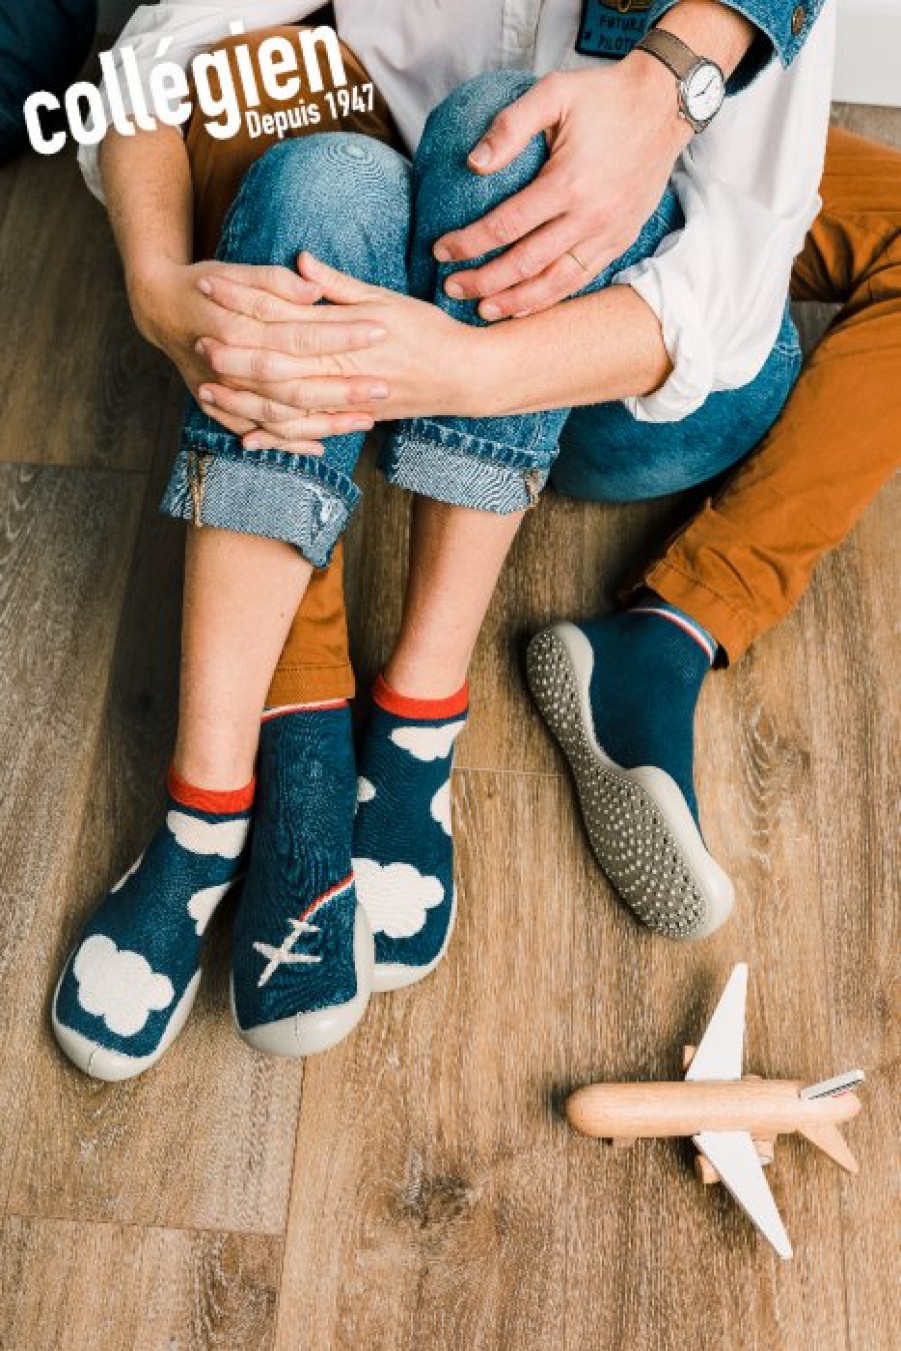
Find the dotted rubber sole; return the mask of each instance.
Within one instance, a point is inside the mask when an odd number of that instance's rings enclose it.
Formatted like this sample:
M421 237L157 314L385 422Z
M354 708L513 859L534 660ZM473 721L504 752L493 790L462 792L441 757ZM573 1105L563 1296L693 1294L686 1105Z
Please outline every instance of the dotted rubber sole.
M530 644L527 659L528 682L535 702L564 754L573 773L586 831L599 865L622 900L645 926L668 938L685 940L704 935L710 923L709 905L665 817L649 793L622 771L600 759L585 730L576 673L565 645L551 630L538 634Z

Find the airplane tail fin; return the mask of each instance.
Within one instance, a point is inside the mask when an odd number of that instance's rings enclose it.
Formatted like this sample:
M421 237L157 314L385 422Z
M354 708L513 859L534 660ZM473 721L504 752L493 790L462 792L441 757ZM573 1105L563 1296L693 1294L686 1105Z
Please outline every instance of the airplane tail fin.
M851 1174L856 1174L860 1171L857 1161L848 1146L839 1128L831 1123L806 1124L800 1128L800 1133L841 1167Z

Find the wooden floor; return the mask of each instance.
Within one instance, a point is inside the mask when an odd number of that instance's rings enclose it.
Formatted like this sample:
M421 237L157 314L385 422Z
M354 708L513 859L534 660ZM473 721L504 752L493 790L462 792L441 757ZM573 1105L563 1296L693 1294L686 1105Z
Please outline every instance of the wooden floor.
M579 833L564 767L530 708L521 678L522 639L551 617L588 615L609 605L617 581L685 510L674 502L633 509L585 508L550 499L528 520L493 608L475 671L476 708L455 779L461 922L448 960L424 987L376 999L350 1042L301 1068L255 1057L231 1031L226 1001L227 924L219 924L198 1009L180 1043L156 1070L129 1086L106 1086L84 1079L56 1053L47 1022L52 982L76 929L106 883L132 860L154 822L173 728L181 529L156 514L179 402L167 368L133 334L103 213L80 188L72 161L32 159L0 172L0 1096L0 1347L5 1351L573 1351L886 1351L899 1345L891 1193L895 1138L891 853L897 794L897 494L884 493L843 549L824 564L800 609L736 668L707 682L699 729L700 798L712 848L737 881L738 913L723 933L701 947L675 947L640 930L614 902ZM813 1079L859 1063L866 1068L865 1113L848 1131L863 1173L849 1180L805 1143L783 1143L770 1176L797 1254L781 1264L724 1194L696 1184L687 1147L651 1142L619 1155L570 1133L558 1110L563 1093L586 1079L676 1075L682 1043L697 1037L732 962L751 962L748 1069ZM366 471L369 507L353 530L351 588L357 654L364 677L385 657L398 613L407 506ZM901 140L901 116L848 111L855 127Z

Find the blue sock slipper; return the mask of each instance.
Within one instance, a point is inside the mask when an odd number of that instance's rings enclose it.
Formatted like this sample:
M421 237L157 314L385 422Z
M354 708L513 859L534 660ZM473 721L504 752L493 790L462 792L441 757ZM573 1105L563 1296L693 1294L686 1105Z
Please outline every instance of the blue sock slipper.
M455 740L465 725L469 694L465 685L455 696L436 700L413 699L396 693L380 676L373 691L373 708L359 757L358 803L353 842L354 865L360 899L367 912L375 939L376 962L373 987L378 993L401 988L423 979L436 967L446 952L454 923L456 902L451 814L451 774Z
M242 870L255 785L233 792L212 792L191 787L170 770L166 819L138 860L107 895L86 926L60 977L53 1001L52 1020L56 1039L67 1056L85 1073L110 1082L134 1078L158 1062L186 1023L198 989L203 938L213 913Z
M241 1037L259 1052L295 1059L329 1049L345 1038L364 1016L371 992L373 945L366 915L357 902L350 854L356 787L350 711L345 700L267 712L262 725L253 838L247 877L233 927L232 1004L235 1021Z
M558 623L536 636L528 648L527 671L532 695L572 768L588 837L601 867L620 896L645 925L671 938L700 939L712 933L727 920L735 898L730 880L708 852L700 831L693 777L694 714L702 683L716 656L716 641L691 617L653 596L625 612L585 624Z

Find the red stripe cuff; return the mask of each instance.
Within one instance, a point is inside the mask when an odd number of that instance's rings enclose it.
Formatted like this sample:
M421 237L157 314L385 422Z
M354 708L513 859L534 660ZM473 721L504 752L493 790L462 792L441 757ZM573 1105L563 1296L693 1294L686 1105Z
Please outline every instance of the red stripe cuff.
M237 790L216 791L197 788L181 778L170 765L167 778L167 786L169 794L179 805L210 814L223 815L245 813L252 807L255 795L256 779L252 779L245 787Z
M399 717L415 720L434 721L462 715L468 710L469 700L468 684L464 683L461 689L451 696L439 699L428 699L416 698L400 694L389 686L382 675L379 675L373 688L373 700L379 707Z

